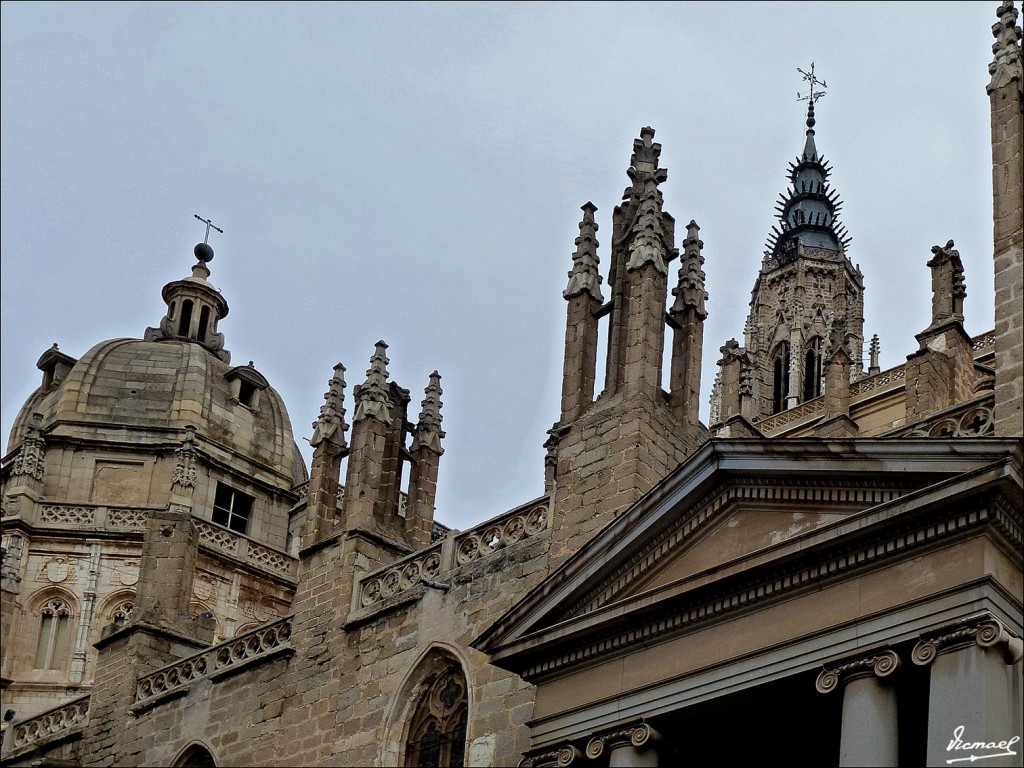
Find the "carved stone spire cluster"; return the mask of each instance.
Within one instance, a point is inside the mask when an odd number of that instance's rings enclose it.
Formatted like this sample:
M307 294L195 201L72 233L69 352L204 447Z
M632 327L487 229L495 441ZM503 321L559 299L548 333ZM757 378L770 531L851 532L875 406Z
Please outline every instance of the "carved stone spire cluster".
M702 254L703 243L698 236L700 227L692 219L687 226L687 235L683 243L683 254L678 275L678 285L672 290L675 300L671 308L671 313L681 313L692 307L701 319L706 319L708 315L705 305L708 295L705 289L705 274L702 268L704 261Z
M359 420L367 418L374 418L385 423L389 423L391 419L390 405L391 401L389 396L387 380L389 375L387 369L389 361L385 353L388 346L383 340L376 342L375 352L370 359L370 368L366 371L367 380L355 390L356 408L354 419Z
M589 201L582 206L583 217L579 225L580 234L575 240L576 249L573 255L572 269L568 272L569 282L563 293L564 298L570 299L584 292L599 302L603 301L600 286L602 279L598 271L599 261L597 250L599 244L595 235L599 228L594 219L594 214L597 210L595 205Z
M349 427L345 420L344 391L347 386L344 377L345 367L339 363L334 366L334 372L330 380L328 389L324 396L325 403L321 406L318 419L312 425L314 431L309 441L312 447L316 448L325 443L342 450L347 447L345 437L345 433Z
M442 417L441 412L442 402L440 398L443 392L440 386L441 375L435 370L430 375L429 382L425 390L425 399L421 401L421 409L416 426L410 450L414 453L423 448L431 451L439 455L444 453L440 440L446 435L441 428Z
M997 8L996 13L999 20L992 26L992 33L995 38L992 48L994 57L988 68L991 78L987 88L988 93L1015 80L1019 89L1024 90L1024 58L1021 47L1022 31L1021 27L1016 25L1018 12L1011 0L1007 0Z

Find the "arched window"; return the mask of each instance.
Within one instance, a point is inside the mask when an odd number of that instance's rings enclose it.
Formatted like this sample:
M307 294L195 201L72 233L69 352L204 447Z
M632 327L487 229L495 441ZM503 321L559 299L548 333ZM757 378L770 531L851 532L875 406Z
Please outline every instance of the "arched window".
M130 622L134 608L134 598L130 599L124 600L115 605L111 613L114 626L119 627L124 626Z
M442 767L461 768L465 765L468 710L466 682L460 670L454 667L448 667L435 677L427 686L417 704L410 723L404 766L420 766L424 768L438 768Z
M63 598L51 598L44 603L40 612L41 618L34 665L35 669L62 669L65 665L68 657L69 629L71 611L68 603Z
M204 305L201 310L197 337L200 342L206 342L207 331L207 327L209 323L210 313L210 308Z
M216 768L216 764L210 751L200 744L191 744L173 763L174 768Z
M822 342L820 338L814 338L809 345L805 357L803 391L803 401L805 402L821 395L822 391Z
M178 336L188 336L189 334L193 311L193 304L192 300L185 300L182 304L182 308L181 315L179 319Z
M773 414L786 409L786 401L789 394L790 358L789 345L783 342L776 349L773 359Z

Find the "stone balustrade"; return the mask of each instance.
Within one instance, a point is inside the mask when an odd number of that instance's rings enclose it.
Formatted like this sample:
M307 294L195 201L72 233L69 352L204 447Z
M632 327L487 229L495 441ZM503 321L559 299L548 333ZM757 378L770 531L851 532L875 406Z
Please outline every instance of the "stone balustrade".
M790 424L824 413L825 402L823 397L818 397L759 421L754 422L760 432L766 436Z
M213 677L289 649L292 630L292 616L287 616L177 661L139 679L137 683L135 699L136 705L147 704L169 693L186 689L192 682L207 677Z
M33 520L42 525L59 525L66 528L86 528L143 532L149 512L159 509L155 507L134 507L81 503L76 504L40 502L35 505ZM201 548L233 556L259 570L294 581L297 575L298 560L284 551L261 544L248 537L207 521L193 518L198 530Z
M901 364L856 381L850 385L850 397L865 395L883 390L894 384L902 385L906 375L905 364Z
M13 726L12 752L39 742L70 734L81 730L89 721L90 697L88 694L50 709Z
M499 550L541 533L548 528L549 504L545 498L506 513L465 532L450 531L444 539L436 542L383 568L365 575L358 581L356 589L357 601L355 610L368 609L390 598L462 565L487 557Z

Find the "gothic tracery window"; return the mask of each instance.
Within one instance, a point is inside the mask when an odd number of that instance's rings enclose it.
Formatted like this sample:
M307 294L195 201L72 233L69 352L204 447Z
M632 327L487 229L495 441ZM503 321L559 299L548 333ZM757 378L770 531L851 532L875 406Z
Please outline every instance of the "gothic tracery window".
M468 707L465 678L456 668L448 668L436 677L428 686L418 702L411 721L406 749L405 765L426 768L462 768L465 764L466 733L468 716Z
M113 609L111 613L113 624L117 627L121 627L129 623L134 609L134 599L120 601Z
M71 611L66 600L54 598L47 601L41 608L41 621L33 668L54 670L63 668L67 659L69 638L68 636Z
M820 338L814 338L808 346L805 357L803 391L803 402L807 401L822 395L822 342Z
M777 348L773 358L773 414L786 409L786 402L789 392L790 360L789 345L783 342Z

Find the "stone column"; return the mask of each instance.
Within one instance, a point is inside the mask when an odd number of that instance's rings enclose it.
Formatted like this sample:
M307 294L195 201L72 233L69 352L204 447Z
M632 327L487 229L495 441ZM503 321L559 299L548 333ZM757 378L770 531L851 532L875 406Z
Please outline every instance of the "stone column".
M607 747L609 754L609 768L646 768L659 766L656 744L661 740L660 734L645 722L625 727L593 737L588 743L586 750L587 756L592 759L598 759Z
M928 712L927 765L946 765L949 760L963 759L966 763L973 756L984 760L984 766L1021 766L1022 706L1024 692L1019 664L1024 653L1021 638L1011 635L1003 624L991 616L981 616L924 636L912 651L914 664L931 667Z
M898 766L898 722L895 690L887 684L889 677L901 666L897 654L890 650L885 650L834 666L826 666L818 676L816 687L819 692L827 693L843 687L842 725L840 747L840 766Z

